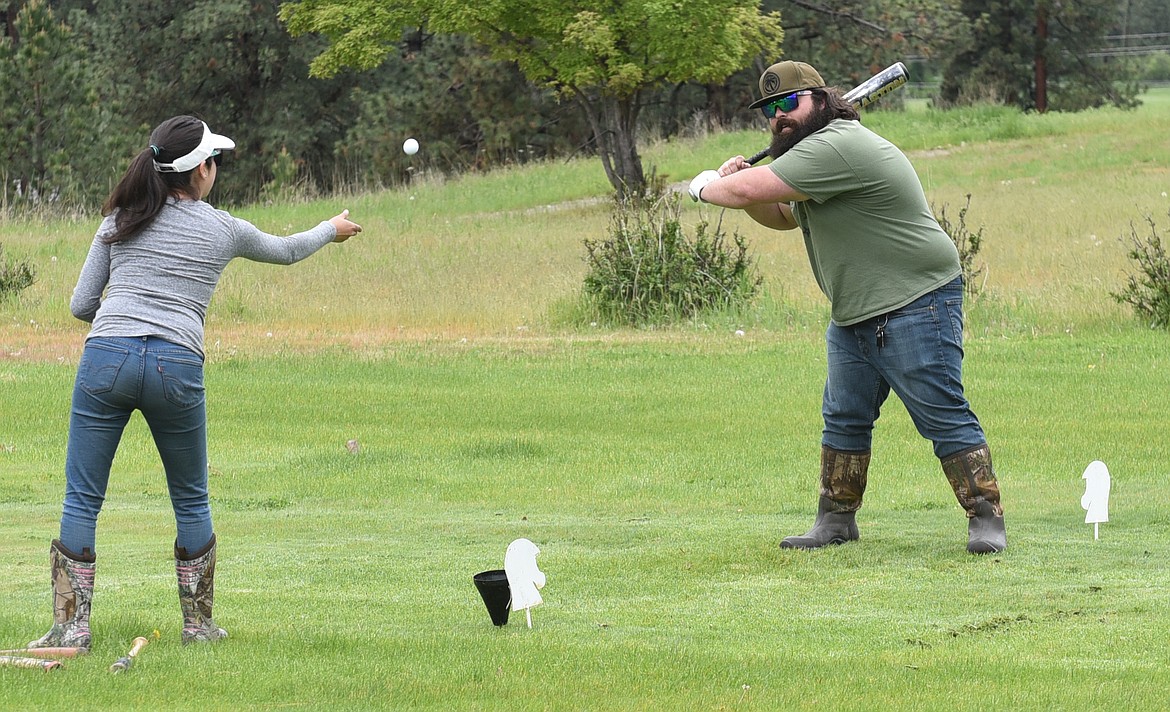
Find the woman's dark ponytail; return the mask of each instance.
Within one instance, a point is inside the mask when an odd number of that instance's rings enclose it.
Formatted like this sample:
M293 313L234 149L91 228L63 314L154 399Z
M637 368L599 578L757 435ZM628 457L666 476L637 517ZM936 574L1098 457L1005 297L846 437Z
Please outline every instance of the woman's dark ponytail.
M155 161L168 163L193 151L199 144L203 135L203 123L198 119L188 116L178 116L163 122L152 132L150 146L135 156L124 175L103 204L102 211L104 217L115 213L115 231L102 239L108 244L130 238L151 224L169 198L175 194L185 194L195 199L200 198L191 183L193 170L180 173L161 173L155 169Z

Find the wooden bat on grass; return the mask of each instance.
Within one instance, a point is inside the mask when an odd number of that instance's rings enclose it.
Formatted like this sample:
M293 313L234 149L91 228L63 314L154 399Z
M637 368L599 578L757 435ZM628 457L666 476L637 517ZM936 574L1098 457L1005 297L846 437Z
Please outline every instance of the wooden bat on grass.
M139 653L149 642L146 637L139 636L134 639L132 646L127 655L119 659L111 666L110 671L113 673L119 673L130 669L133 664L136 657Z
M45 648L33 648L4 650L0 650L0 656L18 656L34 658L70 658L88 654L88 649L79 647L47 647Z

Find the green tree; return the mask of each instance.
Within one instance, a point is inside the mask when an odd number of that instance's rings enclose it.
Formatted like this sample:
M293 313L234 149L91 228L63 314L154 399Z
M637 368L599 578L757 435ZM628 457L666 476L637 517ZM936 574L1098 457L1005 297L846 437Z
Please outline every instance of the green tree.
M1170 4L1163 0L1120 0L1121 4L1116 27L1109 38L1109 44L1098 53L1104 56L1132 58L1138 68L1138 74L1143 81L1170 81Z
M124 108L125 125L137 142L135 149L145 148L148 130L173 114L191 114L208 122L215 130L233 138L238 144L216 186L218 200L238 203L256 199L262 186L272 181L274 168L291 155L299 176L329 186L334 174L334 147L344 136L356 108L350 96L356 79L346 74L324 82L308 78L308 61L323 49L323 44L312 38L294 42L277 19L278 3L252 0L205 0L195 3L149 2L124 3L119 0L95 0L86 20L102 65L118 68L119 75L108 87Z
M588 121L570 106L557 104L553 91L529 84L512 63L491 59L484 48L463 35L433 35L409 32L400 52L390 54L374 73L370 84L354 91L357 109L343 142L337 146L337 159L356 183L388 185L409 181L410 171L432 170L460 172L571 154L590 139ZM423 139L422 153L406 157L400 146L408 135Z
M311 63L313 76L330 77L346 67L369 69L379 65L399 45L406 29L425 27L428 32L466 35L489 49L495 58L514 62L529 80L575 102L590 124L607 177L620 195L644 191L646 181L637 147L639 119L645 93L665 85L692 80L707 83L721 81L760 54L778 56L783 36L778 15L761 13L753 0L625 0L618 2L587 1L571 4L549 0L486 0L474 3L452 3L441 0L301 0L284 4L280 11L292 35L321 34L330 46Z
M781 12L785 22L786 36L785 47L788 58L806 61L818 68L827 82L849 88L895 61L937 61L966 34L966 20L958 10L956 0L840 0L831 3L806 0L764 0L763 7Z
M1133 73L1127 62L1120 60L1106 61L1092 54L1105 45L1106 34L1117 27L1119 16L1118 0L1083 0L1079 2L1060 2L1056 0L962 0L961 8L972 26L971 42L954 53L947 66L940 92L941 103L951 104L990 99L1029 110L1077 110L1110 104L1122 107L1135 107L1139 87L1131 79Z
M1149 38L1156 40L1157 44L1166 45L1165 33L1170 33L1170 4L1162 0L1120 0L1121 5L1119 13L1118 26L1118 33L1125 35L1137 34L1142 35L1162 35L1161 37Z
M10 2L6 9L5 35L0 38L0 174L0 203L12 206L68 201L78 206L100 201L109 187L108 157L100 153L108 148L110 112L100 99L93 66L75 32L56 17L45 0L32 0L20 7Z

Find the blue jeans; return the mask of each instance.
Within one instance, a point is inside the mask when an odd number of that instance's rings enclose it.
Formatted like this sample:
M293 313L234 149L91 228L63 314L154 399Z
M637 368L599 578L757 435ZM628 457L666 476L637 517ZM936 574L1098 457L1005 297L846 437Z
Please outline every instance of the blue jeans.
M963 392L962 378L963 286L959 278L899 309L845 328L831 323L826 332L828 371L823 400L823 445L839 451L863 452L871 450L872 430L891 389L905 405L919 433L932 442L935 455L941 459L986 443L985 435Z
M201 354L156 337L124 337L87 339L79 365L73 393L66 461L66 487L59 540L72 552L94 551L96 522L105 498L112 463L126 424L134 410L140 410L150 429L164 467L177 526L176 545L195 552L211 541L212 529L208 491L208 470L206 436L206 407Z

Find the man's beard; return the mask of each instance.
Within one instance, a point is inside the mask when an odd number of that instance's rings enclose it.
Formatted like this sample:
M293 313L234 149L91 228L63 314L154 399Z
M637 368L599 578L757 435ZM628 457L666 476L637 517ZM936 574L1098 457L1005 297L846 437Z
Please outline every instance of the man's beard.
M769 154L774 159L779 157L788 151L805 138L828 125L835 118L832 111L829 107L814 101L812 110L804 121L800 122L783 117L777 121L773 131ZM788 132L784 132L785 127L792 130Z

